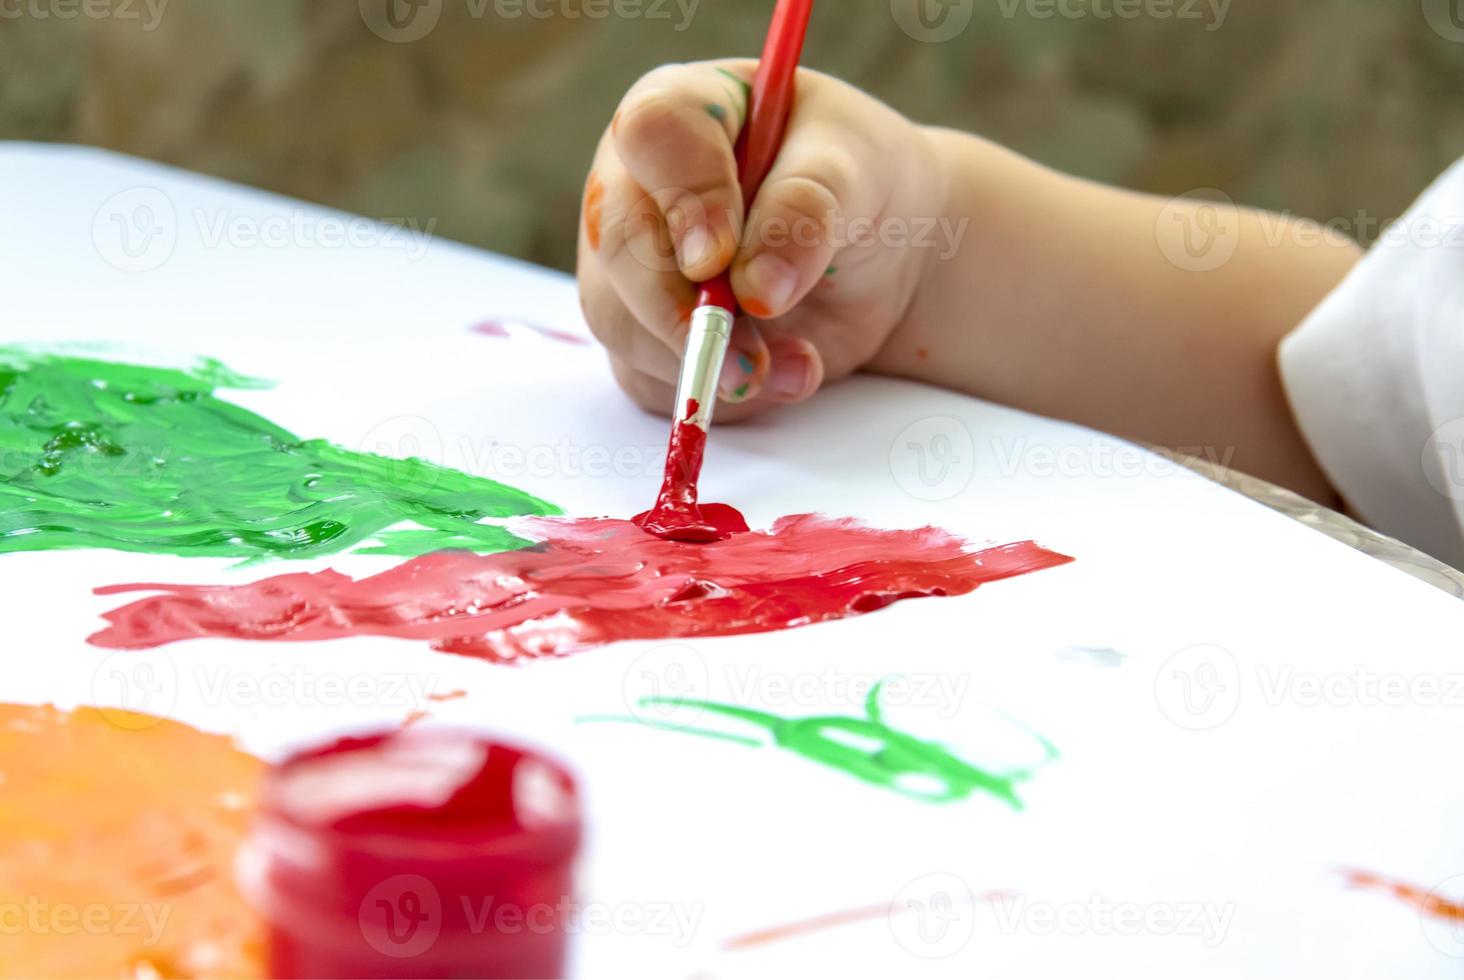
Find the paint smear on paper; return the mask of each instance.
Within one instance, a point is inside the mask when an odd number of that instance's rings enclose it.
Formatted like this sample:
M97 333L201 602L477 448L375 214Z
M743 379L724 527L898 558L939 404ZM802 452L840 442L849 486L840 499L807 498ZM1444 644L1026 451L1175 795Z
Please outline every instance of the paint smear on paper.
M430 694L427 698L428 705L415 709L406 716L401 725L403 729L411 727L432 716L430 705L464 699L468 696L468 691L461 689L456 689L448 692Z
M483 336L501 339L511 339L514 334L520 332L529 332L549 340L574 346L588 346L590 341L582 336L528 321L512 318L499 318L479 322L471 328L472 332Z
M320 439L305 440L250 411L216 397L218 388L255 389L267 386L208 359L183 370L0 347L0 552L78 548L106 548L147 553L244 558L304 558L347 551L405 556L451 547L491 553L526 543L483 519L558 512L553 506L517 489L415 459L397 459L345 449Z
M1369 872L1349 869L1344 872L1349 887L1381 891L1418 910L1426 916L1446 922L1464 924L1464 900L1452 900L1422 887Z
M261 640L320 640L362 635L382 635L430 641L433 649L500 662L566 654L618 640L730 635L771 631L873 612L895 602L918 597L963 595L985 583L1063 565L1073 559L1026 541L978 550L963 540L937 528L882 531L851 521L801 515L779 519L769 532L747 532L704 545L660 540L626 520L525 518L509 523L513 531L540 542L531 548L490 556L452 550L418 557L384 573L357 580L333 570L279 575L241 586L203 586L138 583L97 589L99 595L141 591L158 593L104 614L110 625L89 639L104 647L144 648L201 636Z
M176 722L114 709L82 708L70 713L53 707L0 704L0 878L0 907L12 912L0 934L0 974L18 977L264 977L262 935L234 885L233 856L246 834L263 763L235 747L228 737L208 734Z
M723 948L729 951L751 949L786 940L800 938L845 925L882 920L890 923L898 916L919 912L928 906L935 906L934 910L942 913L953 912L957 907L977 902L995 902L1013 900L1018 894L1010 891L987 891L979 895L953 896L942 892L932 897L930 901L907 899L903 902L882 903L837 911L734 936L722 942Z
M1056 749L1047 739L1009 718L1007 722L1032 740L1041 757L1030 765L992 771L963 760L944 746L895 729L884 721L879 703L883 682L874 686L866 700L864 718L837 715L791 718L745 707L678 697L648 697L640 700L642 708L672 708L682 711L699 711L745 723L770 738L771 743L814 762L845 773L870 784L920 802L941 804L961 801L979 792L997 799L1018 811L1024 807L1016 792L1017 785L1029 779L1037 769L1059 757ZM637 716L589 716L581 721L624 721L662 729L756 745L767 744L733 733L697 726L661 722Z

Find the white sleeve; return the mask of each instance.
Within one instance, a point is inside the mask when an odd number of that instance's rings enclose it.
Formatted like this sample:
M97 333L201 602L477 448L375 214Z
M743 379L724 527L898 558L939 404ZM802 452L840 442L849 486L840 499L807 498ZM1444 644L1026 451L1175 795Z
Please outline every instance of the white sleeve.
M1280 346L1280 367L1287 394L1304 436L1330 480L1356 514L1368 524L1460 568L1464 568L1464 163L1462 159L1437 180L1334 290Z

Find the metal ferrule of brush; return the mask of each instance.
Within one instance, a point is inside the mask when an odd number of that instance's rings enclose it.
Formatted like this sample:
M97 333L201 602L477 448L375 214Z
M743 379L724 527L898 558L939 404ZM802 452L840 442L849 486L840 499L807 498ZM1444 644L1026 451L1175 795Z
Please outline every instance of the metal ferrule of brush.
M732 313L718 306L703 306L696 309L691 317L686 349L679 378L676 411L683 414L689 400L695 400L697 408L689 417L678 414L678 420L690 422L705 430L709 427L716 402L718 385L734 321Z

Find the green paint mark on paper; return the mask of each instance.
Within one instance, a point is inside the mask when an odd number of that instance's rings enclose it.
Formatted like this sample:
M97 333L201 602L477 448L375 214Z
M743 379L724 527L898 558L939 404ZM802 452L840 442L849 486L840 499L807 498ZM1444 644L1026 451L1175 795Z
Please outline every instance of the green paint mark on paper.
M866 717L821 716L802 718L783 718L771 713L731 705L669 697L646 697L639 702L642 707L666 706L713 713L761 728L775 745L879 787L922 802L947 803L962 800L978 792L993 796L1019 811L1024 807L1015 789L1038 769L1059 756L1056 748L1045 738L1008 717L1007 721L1038 744L1044 756L1034 765L1000 772L989 771L960 759L942 745L900 732L884 723L879 703L884 681L872 688L865 705ZM767 745L746 736L629 716L584 716L577 721L621 721L751 745Z
M245 558L304 558L354 549L363 553L413 555L449 547L495 553L528 543L480 519L558 512L553 506L518 490L417 459L400 460L346 449L319 439L304 440L252 412L216 397L216 388L261 389L269 384L237 374L215 360L201 360L186 369L155 367L0 346L0 552L96 547L147 553Z

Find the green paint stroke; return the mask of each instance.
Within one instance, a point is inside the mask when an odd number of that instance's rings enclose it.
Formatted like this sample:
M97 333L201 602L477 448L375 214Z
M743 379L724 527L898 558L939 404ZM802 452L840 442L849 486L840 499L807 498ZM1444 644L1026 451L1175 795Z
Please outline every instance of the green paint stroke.
M404 556L450 547L493 553L528 544L499 526L477 523L484 518L557 513L553 506L516 489L417 459L399 460L345 449L320 439L304 440L248 410L215 397L215 388L260 389L269 384L236 374L217 361L205 359L183 369L146 366L0 346L0 552L85 548L193 556L226 556L246 559L305 558L347 551Z
M726 704L669 697L646 697L639 702L643 707L668 706L688 710L698 709L758 726L772 739L772 744L865 781L870 784L921 802L942 804L963 800L980 791L1020 811L1024 808L1015 788L1043 766L1059 757L1053 743L1010 717L1003 718L1037 743L1044 757L1032 766L994 773L962 760L940 744L897 731L884 722L879 704L883 681L872 689L866 701L866 718L825 716L786 719L770 713ZM578 721L621 721L749 745L767 745L746 736L628 716L583 716Z
M746 109L750 100L751 92L751 84L727 69L719 68L715 70L732 81L737 87L735 91L731 92L732 100L737 110L739 124L739 128L745 120Z

